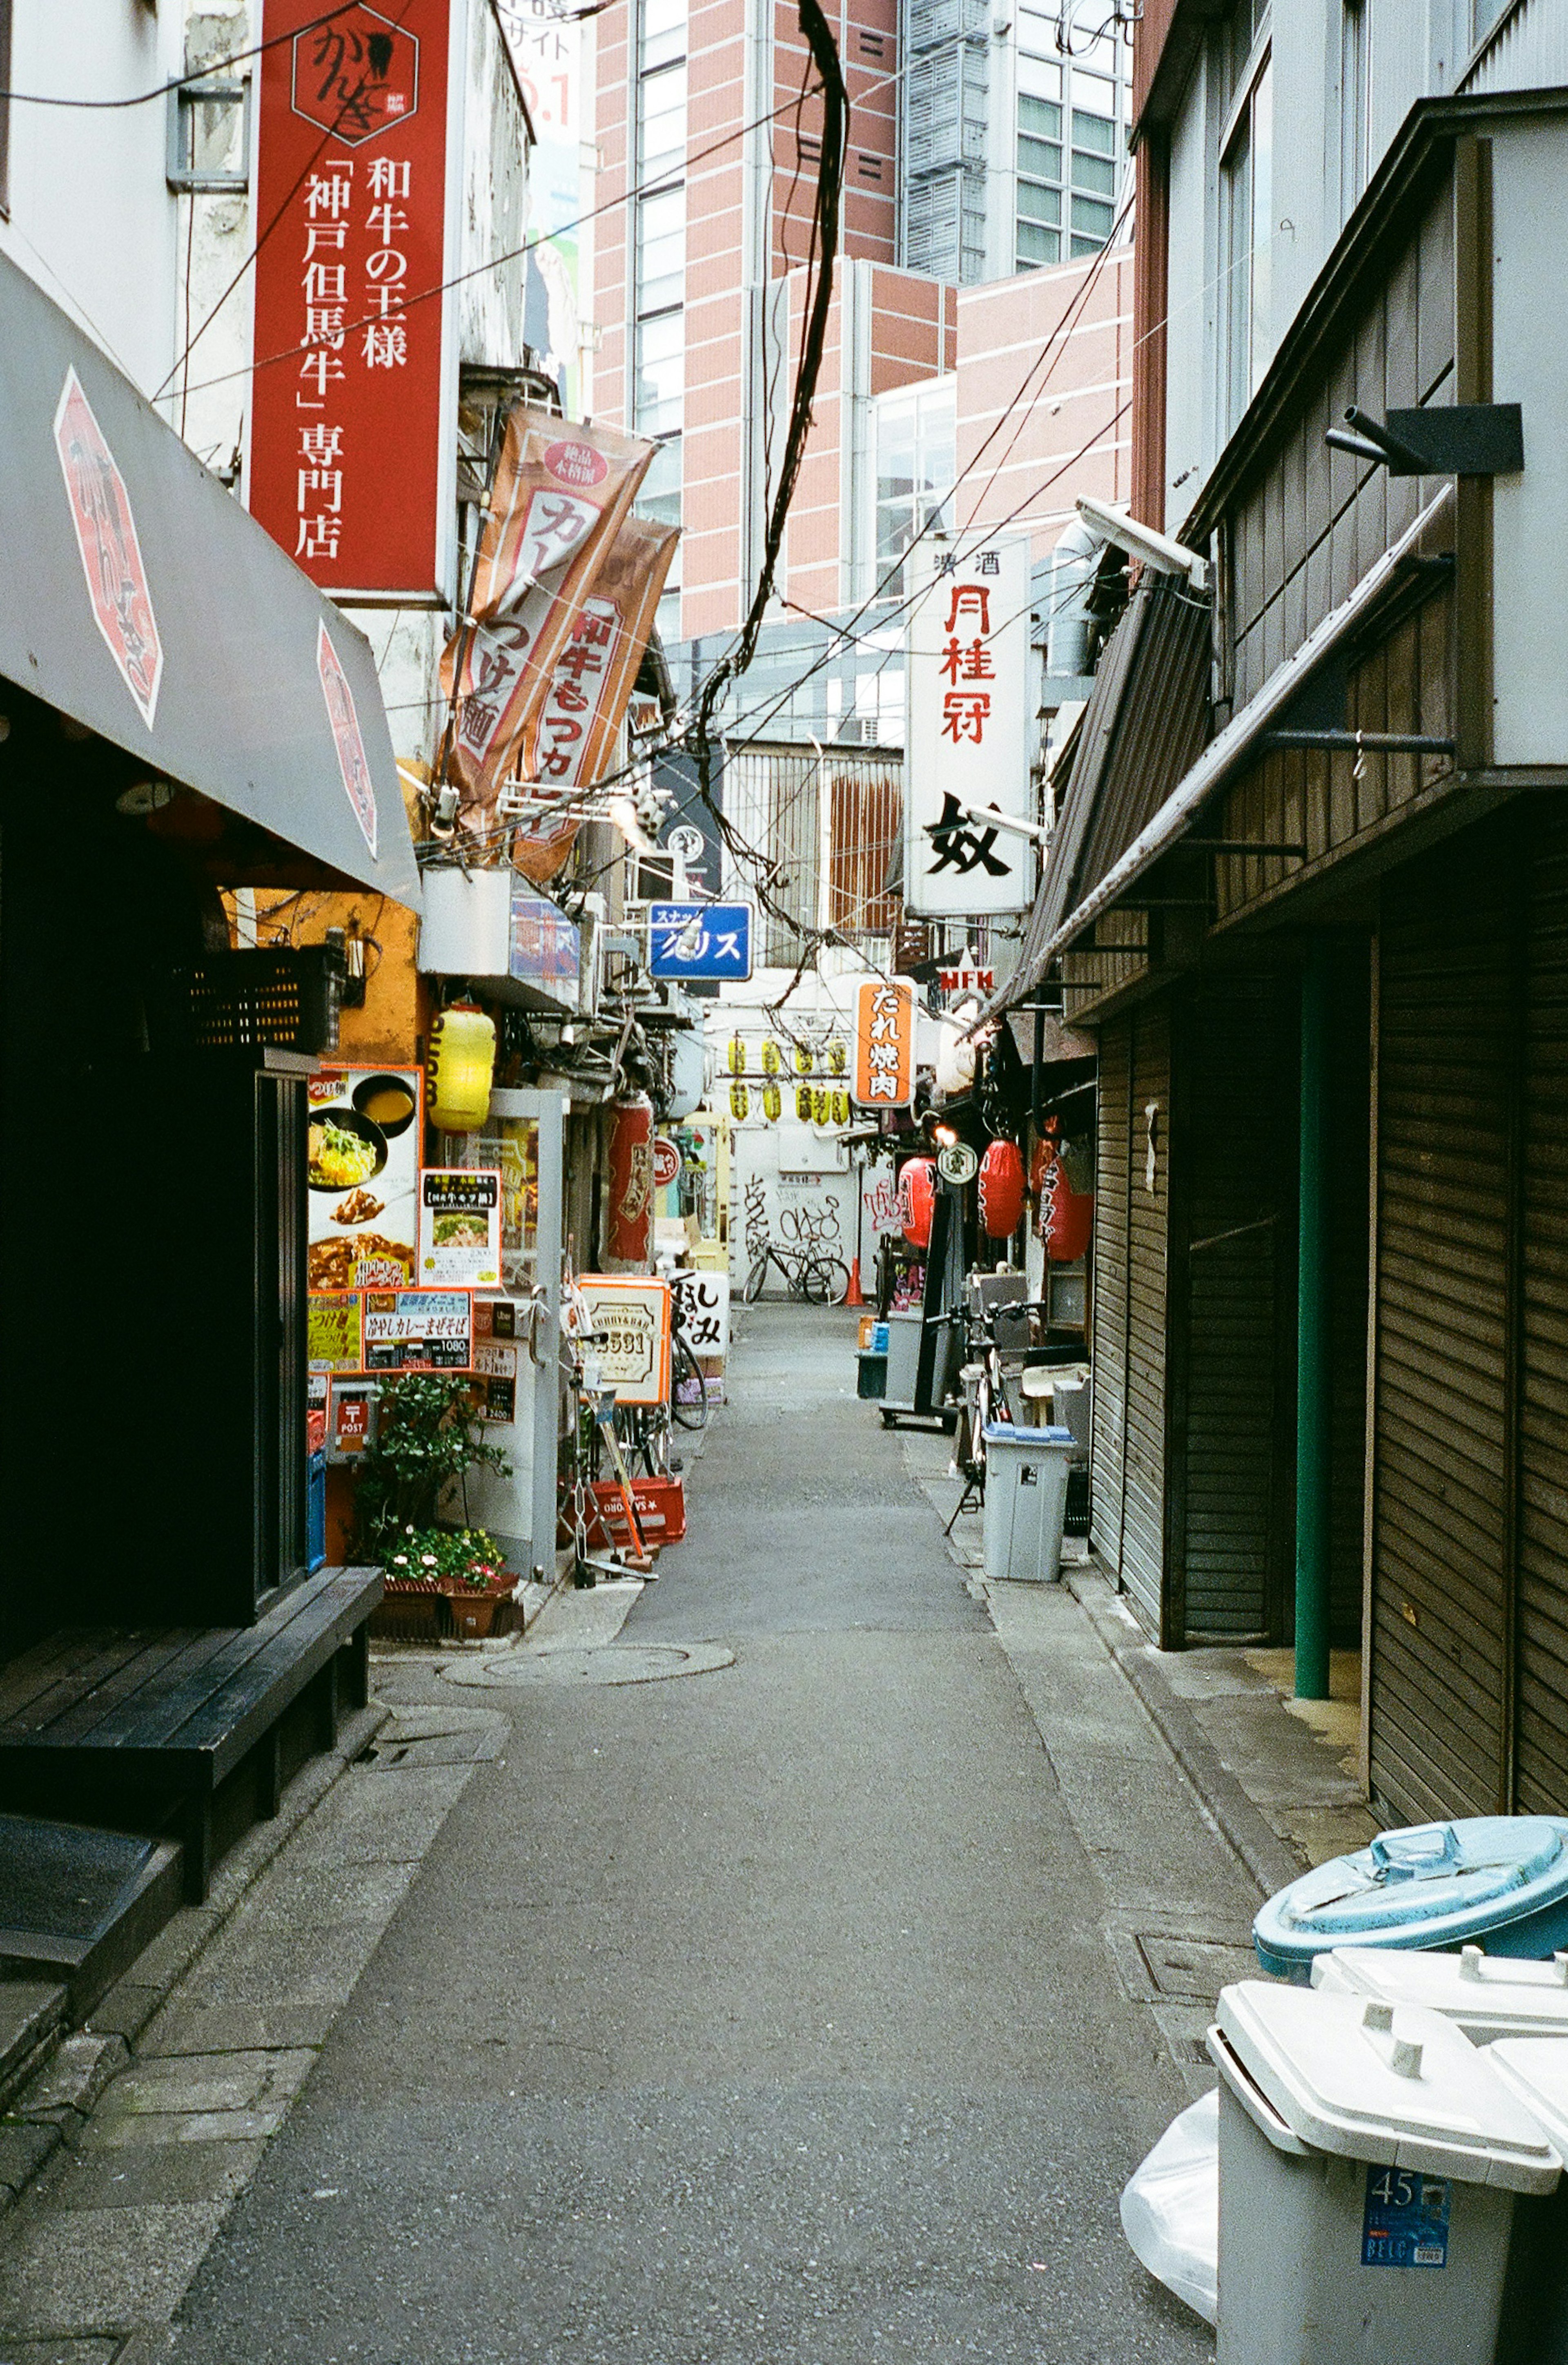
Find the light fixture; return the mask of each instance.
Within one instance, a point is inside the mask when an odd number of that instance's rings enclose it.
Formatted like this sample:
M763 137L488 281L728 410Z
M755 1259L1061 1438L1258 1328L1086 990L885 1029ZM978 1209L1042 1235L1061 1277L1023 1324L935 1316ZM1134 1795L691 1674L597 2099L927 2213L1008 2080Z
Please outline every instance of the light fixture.
M1194 593L1207 592L1209 564L1202 555L1135 521L1119 508L1083 495L1075 502L1080 516L1117 548L1124 549L1157 572L1185 575Z
M450 1005L437 1016L432 1031L427 1073L430 1123L439 1130L451 1133L470 1132L482 1126L488 1115L496 1054L496 1029L494 1022L474 1003L462 1003Z
M115 812L128 817L142 817L168 806L174 799L174 790L172 783L163 779L147 779L132 783L115 799Z

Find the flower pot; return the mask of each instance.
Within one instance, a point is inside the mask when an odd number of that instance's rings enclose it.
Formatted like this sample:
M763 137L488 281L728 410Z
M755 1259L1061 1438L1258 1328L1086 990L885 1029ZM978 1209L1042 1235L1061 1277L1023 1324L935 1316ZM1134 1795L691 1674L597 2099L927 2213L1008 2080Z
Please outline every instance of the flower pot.
M510 1606L509 1596L498 1590L482 1590L453 1586L444 1591L453 1633L461 1640L488 1639L496 1630L498 1614L504 1605Z

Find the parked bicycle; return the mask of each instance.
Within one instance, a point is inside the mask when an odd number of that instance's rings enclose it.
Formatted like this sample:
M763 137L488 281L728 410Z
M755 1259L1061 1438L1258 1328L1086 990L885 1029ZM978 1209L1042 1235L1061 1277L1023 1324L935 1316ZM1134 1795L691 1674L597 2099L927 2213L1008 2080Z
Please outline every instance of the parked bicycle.
M751 1306L761 1295L771 1266L776 1266L789 1295L801 1301L821 1305L840 1305L848 1295L849 1272L842 1261L820 1250L814 1244L794 1249L769 1238L760 1245L749 1272L744 1292L745 1302Z

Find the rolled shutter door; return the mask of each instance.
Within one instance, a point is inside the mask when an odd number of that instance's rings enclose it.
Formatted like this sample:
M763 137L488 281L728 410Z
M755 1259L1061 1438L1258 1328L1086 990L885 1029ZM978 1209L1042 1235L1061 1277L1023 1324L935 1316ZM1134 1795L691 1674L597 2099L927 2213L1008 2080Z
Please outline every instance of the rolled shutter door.
M1131 1026L1126 1017L1102 1027L1099 1039L1097 1141L1097 1185L1092 1250L1092 1337L1093 1365L1092 1452L1092 1531L1094 1547L1112 1572L1121 1568L1126 1370L1127 1250Z
M1138 1005L1133 1014L1130 1107L1126 1407L1120 1575L1135 1612L1151 1636L1161 1638L1165 1511L1166 1344L1169 1148L1170 1097L1170 1008L1166 1000Z

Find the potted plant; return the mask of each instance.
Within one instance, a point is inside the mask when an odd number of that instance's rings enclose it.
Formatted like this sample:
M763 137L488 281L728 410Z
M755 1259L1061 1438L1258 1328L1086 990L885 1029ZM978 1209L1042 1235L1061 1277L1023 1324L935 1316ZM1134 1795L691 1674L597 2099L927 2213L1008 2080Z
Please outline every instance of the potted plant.
M365 1452L355 1477L355 1533L358 1556L383 1566L389 1601L431 1604L426 1631L433 1631L440 1597L462 1602L452 1613L460 1633L490 1632L498 1606L511 1587L499 1551L488 1535L467 1525L466 1474L477 1467L510 1475L510 1464L499 1448L484 1438L465 1380L457 1375L406 1373L386 1384L381 1402L376 1440ZM463 1513L461 1526L442 1526L439 1514L455 1497ZM406 1613L393 1620L398 1631L406 1631ZM474 1596L487 1607L473 1608Z

